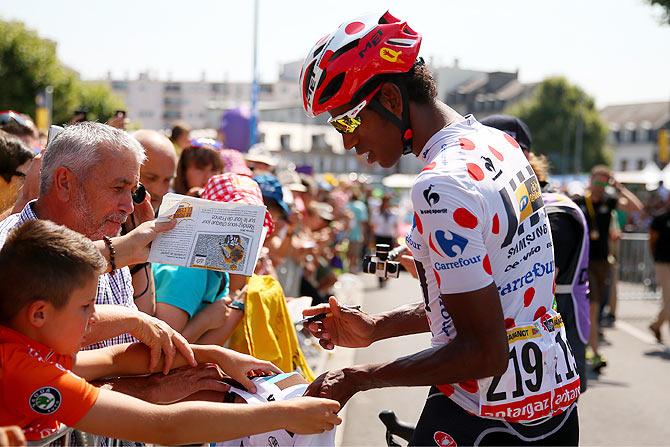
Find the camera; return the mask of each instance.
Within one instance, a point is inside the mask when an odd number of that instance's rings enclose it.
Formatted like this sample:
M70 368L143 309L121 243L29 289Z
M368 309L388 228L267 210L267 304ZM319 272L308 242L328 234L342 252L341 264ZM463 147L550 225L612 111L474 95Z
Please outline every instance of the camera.
M404 247L399 247L393 250L390 250L390 246L386 244L377 244L376 247L375 254L371 256L365 256L363 263L363 271L366 273L373 274L381 278L398 278L400 271L400 263L392 260L396 257L404 250Z

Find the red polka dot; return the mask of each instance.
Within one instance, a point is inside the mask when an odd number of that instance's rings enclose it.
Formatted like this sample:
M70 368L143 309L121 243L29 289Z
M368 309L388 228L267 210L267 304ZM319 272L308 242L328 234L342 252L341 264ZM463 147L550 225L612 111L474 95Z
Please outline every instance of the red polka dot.
M437 271L433 269L434 276L435 276L438 287L439 289L441 286L441 280L439 275Z
M520 148L520 147L516 140L506 133L504 133L504 136L509 143L516 148Z
M508 318L504 320L505 327L506 329L510 329L516 326L515 320L512 318Z
M328 62L334 53L332 50L327 50L324 54L319 64L320 69L324 69L326 66Z
M523 296L524 302L524 307L529 307L534 297L535 293L535 290L532 286L525 291Z
M492 154L500 161L503 161L504 159L503 155L501 153L491 146L489 146L489 149Z
M486 273L490 275L492 275L492 271L489 257L486 255L483 262L483 267Z
M499 235L499 227L500 225L499 218L498 214L495 214L493 218L492 229L492 233L497 235L498 233Z
M459 141L459 143L462 149L469 150L473 150L475 147L474 143L470 140L465 138L460 138Z
M438 251L433 242L432 235L433 234L429 234L429 247L437 254L442 257L444 257L444 255L439 251Z
M460 226L466 228L470 229L474 229L477 225L478 221L476 217L470 212L464 208L459 208L454 211L453 216L454 221Z
M454 393L454 389L452 385L446 384L442 384L444 385L437 385L436 388L440 391L446 396L449 397Z
M433 162L425 166L422 170L422 172L431 170L435 168L436 164L436 162Z
M477 164L471 163L467 163L466 165L468 173L473 180L479 181L483 180L484 176L484 174L482 170Z
M457 384L467 392L472 393L476 393L478 390L478 385L476 380L469 380L464 382L460 382Z
M417 213L414 213L414 221L416 225L417 231L418 229L419 234L423 235L423 227L422 222L420 218Z
M534 316L534 320L536 320L543 316L547 311L545 307L543 306L542 306L535 312Z
M348 24L345 28L345 33L349 35L351 35L355 34L359 32L363 29L365 25L361 22L353 22Z

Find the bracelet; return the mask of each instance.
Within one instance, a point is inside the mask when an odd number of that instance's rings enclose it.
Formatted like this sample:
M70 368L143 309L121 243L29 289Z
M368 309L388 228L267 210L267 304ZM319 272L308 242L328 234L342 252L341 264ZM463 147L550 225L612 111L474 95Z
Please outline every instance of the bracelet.
M108 248L110 253L110 260L109 262L111 269L112 274L116 269L115 259L115 255L116 253L110 237L105 235L104 234L103 239L103 240L105 244Z
M227 307L244 312L245 308L245 303L241 301L235 300L228 304L227 303Z

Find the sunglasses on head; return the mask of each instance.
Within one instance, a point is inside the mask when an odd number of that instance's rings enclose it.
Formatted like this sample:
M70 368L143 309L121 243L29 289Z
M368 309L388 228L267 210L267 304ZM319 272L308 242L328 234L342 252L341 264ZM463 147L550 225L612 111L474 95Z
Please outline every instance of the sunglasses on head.
M350 134L354 132L362 122L361 117L358 116L363 109L369 104L372 99L381 89L381 83L364 99L353 108L335 117L329 118L327 122L335 128L339 133L346 134Z
M0 111L0 125L4 125L9 123L13 121L24 127L30 127L30 123L28 122L26 118L17 112L10 110L6 111Z

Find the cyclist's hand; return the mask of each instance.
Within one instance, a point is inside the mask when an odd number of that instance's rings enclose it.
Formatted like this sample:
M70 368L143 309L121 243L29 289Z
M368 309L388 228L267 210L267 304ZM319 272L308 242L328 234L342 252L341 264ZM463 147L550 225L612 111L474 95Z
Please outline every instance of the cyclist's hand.
M401 255L397 259L404 268L416 279L418 278L416 267L413 256L407 255Z
M321 433L332 429L341 423L341 419L337 416L340 406L336 401L310 397L300 397L292 400L282 402L287 408L284 413L287 418L286 425L286 429L292 432L302 434L312 434Z
M335 297L330 296L328 304L324 304L303 310L303 315L307 317L323 313L329 313L333 314L320 321L312 322L307 325L308 330L318 339L322 347L331 350L336 346L340 346L353 348L369 346L373 341L373 334L375 325L374 320L371 316L361 311L340 307Z
M331 399L338 401L343 407L349 399L358 391L353 380L346 376L345 370L334 370L325 373L316 378L308 387L304 395L309 396Z

